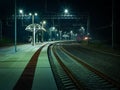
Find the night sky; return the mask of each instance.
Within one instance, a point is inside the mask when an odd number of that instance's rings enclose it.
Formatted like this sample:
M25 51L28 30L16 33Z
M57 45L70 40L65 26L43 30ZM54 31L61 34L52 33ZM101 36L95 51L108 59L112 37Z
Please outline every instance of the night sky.
M112 0L106 1L108 0L16 0L17 2L17 9L22 9L26 12L32 12L30 11L34 12L43 13L45 11L49 12L53 12L57 13L61 11L63 11L64 8L68 8L72 13L89 12L93 14L97 14L98 16L98 14L103 16L103 12L104 14L104 16L110 14L111 12ZM0 2L0 16L3 17L7 16L14 13L14 0L3 0L1 1Z
M63 12L64 9L67 8L69 9L70 13L77 13L77 15L79 15L84 12L89 12L90 14L90 23L91 33L95 34L97 34L93 36L97 36L99 32L100 28L102 28L103 27L104 29L101 29L103 30L108 26L109 27L112 23L112 0L16 0L17 2L17 10L22 9L23 9L25 13L34 12L36 12L40 14L40 15L48 13L58 13ZM0 19L3 20L9 17L14 14L14 0L1 0L0 3ZM114 38L118 38L118 36L120 36L118 33L119 29L119 21L120 9L117 0L113 0L114 2L114 8L115 6L114 12L116 28L117 30L114 31L117 36ZM105 33L104 31L105 36L108 31L107 29ZM115 40L118 42L120 41L120 40ZM100 34L103 32L101 30ZM97 30L98 32L94 32ZM109 36L108 39L110 36L109 34Z

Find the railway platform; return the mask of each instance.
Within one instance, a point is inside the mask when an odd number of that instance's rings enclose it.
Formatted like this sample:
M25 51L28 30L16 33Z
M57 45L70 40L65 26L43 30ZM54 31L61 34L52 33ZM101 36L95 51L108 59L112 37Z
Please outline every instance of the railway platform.
M18 45L17 47L17 51L15 54L14 47L14 46L2 48L0 48L0 90L17 90L15 88L21 77L27 65L30 61L30 60L36 51L41 47L47 43L42 43L44 44L41 44L33 46L29 44L22 45ZM49 62L47 54L47 51L48 45L44 46L41 51L39 57L38 55L38 59L34 73L34 77L31 78L32 84L33 85L29 86L32 90L57 90L57 88L52 72ZM19 90L24 89L26 90L23 85L23 87L19 88ZM23 81L25 80L22 77Z

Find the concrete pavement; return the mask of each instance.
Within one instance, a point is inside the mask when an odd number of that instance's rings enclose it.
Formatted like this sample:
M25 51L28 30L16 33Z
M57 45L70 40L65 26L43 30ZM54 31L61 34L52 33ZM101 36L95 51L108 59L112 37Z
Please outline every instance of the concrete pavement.
M19 45L18 48L17 46L18 52L15 53L14 51L14 47L0 48L0 90L12 90L14 86L15 86L17 82L24 70L27 64L33 55L43 44L34 46L27 44L23 45ZM47 57L47 48L48 46L44 47L46 48L43 48L42 52L40 54L36 68L34 79L33 83L32 90L47 90L49 89L53 90L51 89L57 90L56 84L52 73L48 58Z
M38 59L38 61L35 73L35 77L34 78L32 90L57 90L57 88L53 75L49 61L47 56L47 52L48 44L47 46L43 48Z

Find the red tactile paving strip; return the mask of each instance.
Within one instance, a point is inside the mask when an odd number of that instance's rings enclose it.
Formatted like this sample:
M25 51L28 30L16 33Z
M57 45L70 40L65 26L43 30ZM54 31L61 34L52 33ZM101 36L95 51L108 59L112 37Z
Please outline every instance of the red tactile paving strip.
M13 89L14 90L31 90L33 82L35 72L36 64L37 66L38 57L41 51L41 49L45 46L42 47L36 51L34 55L33 55L31 59L25 68L21 76Z

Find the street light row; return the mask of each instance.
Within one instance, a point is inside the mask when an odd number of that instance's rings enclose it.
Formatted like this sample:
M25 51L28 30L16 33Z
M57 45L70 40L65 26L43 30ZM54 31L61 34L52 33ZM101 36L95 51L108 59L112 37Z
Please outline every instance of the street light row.
M29 16L32 16L32 24L34 24L34 16L35 16L39 15L37 13L31 14L33 13L29 13ZM46 23L46 21L41 21L40 23L42 27L43 29L43 27ZM68 15L69 13L68 9L65 9L64 12L65 15ZM23 10L21 9L20 8L19 13L22 14L23 17ZM53 25L52 29L55 30L55 27ZM35 33L34 35L35 32L33 32L33 36L35 37ZM36 42L33 42L33 46L35 43ZM43 31L42 30L42 35L43 35ZM42 37L42 42L43 40L43 36ZM35 41L35 40L34 39L34 41Z
M34 15L31 13L29 13L30 16ZM39 14L35 13L34 14L36 16Z
M21 14L23 14L23 10L20 9L19 12ZM29 13L30 16L34 15L31 13ZM34 14L36 16L39 14L35 13Z
M64 9L64 13L67 14L69 13L68 9ZM23 10L21 8L19 11L20 14L23 14ZM33 14L36 16L39 14L35 13ZM29 13L30 16L32 16L32 13Z
M39 15L37 13L31 14L33 13L29 13L29 16L32 16L32 25L34 26L33 31L33 47L35 44L35 33L36 31L35 30L34 17L35 16ZM41 26L44 31L46 31L44 28L44 26L46 23L45 19L44 21L42 21L40 22ZM19 13L22 14L23 17L23 9L22 11L20 8ZM43 31L42 32L42 42L43 40Z
M33 24L34 22L34 16L38 16L38 14L37 13L31 14L33 13L28 13L30 14L28 15L33 17L32 22ZM44 21L40 22L42 25L43 28L43 25L47 24L46 23L45 19ZM21 9L20 8L19 13L23 15L23 10Z

